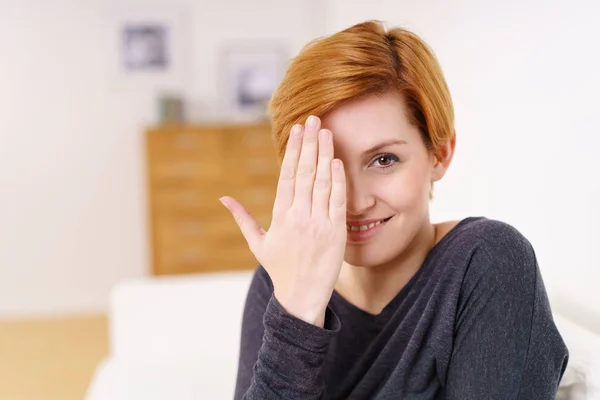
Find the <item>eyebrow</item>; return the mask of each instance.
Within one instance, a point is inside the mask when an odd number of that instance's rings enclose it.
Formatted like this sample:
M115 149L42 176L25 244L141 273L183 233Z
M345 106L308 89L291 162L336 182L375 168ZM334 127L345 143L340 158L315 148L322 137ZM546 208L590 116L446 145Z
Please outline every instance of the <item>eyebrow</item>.
M363 154L368 154L373 153L382 149L389 146L397 144L407 144L407 142L403 140L396 139L392 139L383 142L374 146L363 152Z

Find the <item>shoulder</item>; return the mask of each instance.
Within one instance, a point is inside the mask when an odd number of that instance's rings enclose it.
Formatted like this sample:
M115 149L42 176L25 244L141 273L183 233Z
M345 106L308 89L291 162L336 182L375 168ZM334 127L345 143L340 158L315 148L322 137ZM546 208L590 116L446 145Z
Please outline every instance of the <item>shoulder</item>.
M482 217L464 219L456 228L455 241L458 246L464 248L468 255L463 283L468 286L483 279L491 284L524 288L525 285L531 290L535 281L538 267L535 252L529 240L515 227L506 222Z
M468 217L459 222L455 229L462 238L473 240L481 239L498 243L510 242L515 243L527 242L525 236L514 226L506 222L485 217Z
M454 229L454 247L462 247L472 252L481 252L486 253L489 257L503 259L512 258L522 260L526 259L530 260L535 258L534 250L529 240L515 227L508 223L501 221L484 217L470 217L461 221Z
M459 273L455 276L458 292L456 314L457 326L469 326L467 322L485 309L493 309L504 315L509 312L519 310L527 321L532 320L527 310L532 310L536 296L536 288L539 283L539 270L535 254L530 243L518 229L505 222L484 218L469 218L460 224L454 234L454 242L463 249L460 255Z

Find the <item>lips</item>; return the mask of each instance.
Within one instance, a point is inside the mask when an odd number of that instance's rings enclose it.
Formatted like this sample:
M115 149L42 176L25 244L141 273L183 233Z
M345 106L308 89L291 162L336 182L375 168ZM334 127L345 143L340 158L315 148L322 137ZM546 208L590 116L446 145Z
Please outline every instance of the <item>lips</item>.
M388 221L393 217L389 217L381 220L359 221L347 223L347 243L362 244L367 243L381 233L384 232Z

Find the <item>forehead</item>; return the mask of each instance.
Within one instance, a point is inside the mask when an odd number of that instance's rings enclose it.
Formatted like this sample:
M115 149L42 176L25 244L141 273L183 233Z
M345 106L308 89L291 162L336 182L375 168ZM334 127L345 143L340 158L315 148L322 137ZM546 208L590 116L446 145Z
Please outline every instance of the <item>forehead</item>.
M334 110L322 119L322 125L333 133L334 144L337 150L341 150L345 152L361 152L388 140L397 139L403 140L410 144L419 138L418 129L411 124L406 117L406 108L400 96L394 92L379 96L372 95L350 101Z

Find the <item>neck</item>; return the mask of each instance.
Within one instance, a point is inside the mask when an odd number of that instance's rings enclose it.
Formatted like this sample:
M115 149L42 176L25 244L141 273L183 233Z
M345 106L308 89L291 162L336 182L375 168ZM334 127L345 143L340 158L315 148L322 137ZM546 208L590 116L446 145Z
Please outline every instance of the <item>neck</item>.
M384 264L367 268L353 265L344 262L336 290L349 301L364 310L373 314L379 314L383 309L398 293L408 282L420 268L429 252L437 240L436 228L427 220L415 238L400 256Z

